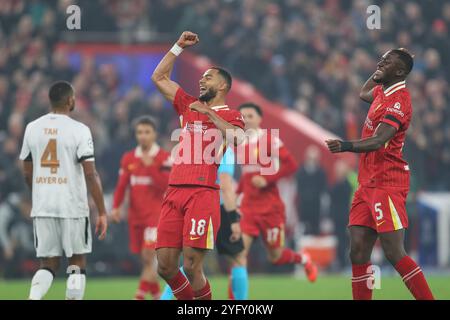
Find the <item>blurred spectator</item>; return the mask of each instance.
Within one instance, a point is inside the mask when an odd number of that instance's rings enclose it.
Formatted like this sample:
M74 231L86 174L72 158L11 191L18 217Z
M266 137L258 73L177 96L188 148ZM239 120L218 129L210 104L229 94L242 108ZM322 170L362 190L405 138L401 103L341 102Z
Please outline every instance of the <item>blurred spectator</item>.
M342 161L337 161L335 164L335 175L336 181L329 187L330 203L330 216L334 224L334 232L337 238L338 243L337 246L337 260L338 264L337 267L341 269L348 265L348 251L347 253L348 243L347 232L348 216L350 208L350 203L353 192L348 176L350 170L346 162Z
M305 233L308 234L316 235L320 234L321 204L321 199L327 189L327 183L325 171L322 168L320 162L320 151L316 146L312 145L306 149L305 156L305 160L302 166L299 170L296 176L299 204L299 220L305 227Z

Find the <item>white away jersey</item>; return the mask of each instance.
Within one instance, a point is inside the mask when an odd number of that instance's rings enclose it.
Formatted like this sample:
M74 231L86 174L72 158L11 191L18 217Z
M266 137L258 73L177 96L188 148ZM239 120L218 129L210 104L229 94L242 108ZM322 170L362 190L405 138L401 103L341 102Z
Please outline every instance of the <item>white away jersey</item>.
M26 128L20 159L26 161L33 161L32 211L31 217L81 218L89 216L89 210L86 184L81 161L94 161L94 147L90 129L85 125L65 115L49 113L28 124Z

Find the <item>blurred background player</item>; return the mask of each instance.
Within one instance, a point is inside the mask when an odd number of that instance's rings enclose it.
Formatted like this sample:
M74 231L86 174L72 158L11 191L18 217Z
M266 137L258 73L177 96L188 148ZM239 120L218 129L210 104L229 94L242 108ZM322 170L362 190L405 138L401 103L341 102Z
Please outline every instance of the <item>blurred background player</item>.
M53 84L48 92L52 111L27 125L20 157L23 161L25 178L32 191L32 208L31 215L33 221L36 256L41 259L41 267L32 278L29 300L39 300L44 297L51 285L60 264L60 258L64 252L69 261L66 295L66 300L79 300L83 298L86 282L85 272L86 264L85 254L90 253L92 240L87 192L87 185L98 209L98 216L96 224L96 233L99 233L99 239L104 239L107 231L106 213L101 182L95 168L94 155L94 147L90 129L85 125L70 118L69 114L76 107L73 87L68 82L62 81Z
M405 81L413 66L413 58L405 49L395 49L387 52L381 57L376 70L361 89L360 98L371 104L362 133L362 139L354 141L328 140L326 142L331 153L348 152L362 153L360 157L358 179L359 187L355 193L350 212L349 226L350 234L350 256L353 271L352 288L354 299L372 299L372 291L367 282L372 277L370 259L375 241L379 238L386 257L402 277L405 284L416 299L434 299L431 291L421 269L407 254L404 247L405 230L408 226L408 217L406 211L406 201L409 190L410 177L408 164L403 158L402 150L404 145L407 130L411 121L412 113L411 99Z
M309 281L314 282L317 276L317 267L306 252L298 253L286 247L284 242L285 220L285 208L278 191L277 180L295 174L297 167L295 160L280 140L260 127L263 115L260 107L252 103L247 103L240 106L239 109L245 121L246 139L244 143L245 162L242 166L242 174L239 185L238 193L243 193L240 208L242 214L241 227L243 235L244 249L239 255L238 259L246 265L246 259L254 239L261 234L267 251L269 261L275 265L296 264L303 264ZM273 163L262 163L261 157L263 149L267 150L267 155L277 168L277 173L269 175L260 175L263 166L268 167ZM278 149L279 159L271 154L273 146ZM238 163L243 159L238 152ZM256 159L255 163L248 162L251 158ZM267 144L266 148L261 146Z
M227 257L230 265L230 277L228 293L230 299L244 300L248 299L248 276L246 266L239 260L237 256L243 249L243 243L239 220L241 215L237 212L237 200L233 178L235 169L235 155L232 148L227 148L218 170L218 183L220 184L221 222L217 237L216 245L218 253ZM169 287L167 285L160 299L165 300L170 300L174 297Z
M218 154L210 153L205 160L206 148L212 143L221 148L225 136L236 144L238 139L238 131L245 127L239 111L231 110L225 103L225 97L231 88L232 80L230 74L223 69L216 67L206 70L199 82L200 94L198 98L189 95L175 82L171 80L171 73L177 56L186 48L199 42L198 35L187 31L182 33L175 45L163 58L153 72L152 79L158 89L173 105L181 120L182 131L177 155L169 179L169 187L163 203L156 242L158 265L158 272L168 283L177 299L187 300L194 299L211 299L211 289L203 270L204 257L208 249L213 249L220 223L220 211L219 188L217 184ZM179 269L180 252L183 252L183 267L186 277ZM211 135L219 134L221 139L211 142ZM201 141L198 147L193 140Z
M138 290L135 295L135 300L144 300L147 293L151 294L154 299L159 299L160 293L159 283L157 279L155 245L158 224L164 192L167 188L170 166L169 153L161 148L156 142L157 136L156 124L149 116L143 116L135 120L135 134L138 146L134 149L124 154L121 161L121 166L118 180L114 195L112 215L113 222L121 222L121 207L127 190L129 187L129 206L128 210L129 244L132 253L141 255L142 269Z

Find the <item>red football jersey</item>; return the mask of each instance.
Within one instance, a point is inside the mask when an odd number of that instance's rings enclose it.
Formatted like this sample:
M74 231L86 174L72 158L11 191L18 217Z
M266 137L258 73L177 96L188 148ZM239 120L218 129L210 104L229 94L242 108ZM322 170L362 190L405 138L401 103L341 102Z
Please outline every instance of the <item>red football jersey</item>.
M124 154L121 160L121 166L119 174L119 178L114 195L113 208L118 208L122 204L127 188L129 187L129 212L128 216L129 224L156 224L158 221L164 193L166 191L171 163L169 153L158 146L155 143L149 151L151 157L153 157L153 163L147 167L142 161L142 149L139 147Z
M406 133L410 123L412 115L412 109L410 95L404 81L401 81L384 90L381 85L377 86L373 89L373 101L370 107L362 132L362 138L366 138L372 136L378 126L382 122L386 123L397 129L395 136L382 147L376 151L361 154L360 158L358 180L361 186L376 187L409 187L409 168L408 163L402 158L402 149L405 141Z
M178 88L173 104L178 115L179 113L182 130L174 157L173 167L169 179L169 185L194 185L203 186L220 189L216 182L217 178L217 171L222 156L225 151L226 147L222 140L218 140L217 136L221 136L218 131L214 131L210 129L218 130L209 117L198 112L189 110L189 105L199 99L187 94L183 89ZM215 106L211 108L222 118L231 124L240 128L244 128L244 123L240 111L232 110L227 106Z
M242 165L242 172L237 192L244 194L241 203L241 207L262 208L266 209L271 206L278 208L283 205L276 182L282 178L294 174L297 168L297 164L295 160L288 150L283 144L280 139L269 134L264 130L259 130L257 136L253 136L245 140L242 147L238 146L237 157L237 162ZM262 175L268 183L266 187L260 189L254 186L251 181L254 175ZM269 170L263 171L271 166L275 169L273 173ZM244 155L239 151L244 150ZM263 159L267 156L268 159Z

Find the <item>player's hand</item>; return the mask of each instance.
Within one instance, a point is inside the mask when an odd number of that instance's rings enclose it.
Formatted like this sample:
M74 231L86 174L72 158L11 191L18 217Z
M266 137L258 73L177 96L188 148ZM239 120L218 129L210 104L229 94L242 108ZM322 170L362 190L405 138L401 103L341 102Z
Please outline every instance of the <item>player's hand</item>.
M207 114L212 110L209 108L203 103L199 101L196 101L189 105L190 110L196 111L202 114Z
M267 180L264 177L259 175L256 175L252 177L251 181L252 183L255 187L260 189L266 187L268 183L267 184Z
M120 223L121 221L121 216L120 209L118 208L111 210L111 220L116 223Z
M337 153L342 152L342 141L340 140L333 139L329 139L324 142L326 143L329 150L333 153Z
M103 240L106 236L106 234L108 227L106 214L102 214L97 217L96 225L95 230L95 234L98 235L98 239L101 240Z
M242 238L242 234L240 226L240 223L238 222L236 222L231 224L231 233L230 240L231 242L235 242Z
M192 32L188 31L184 31L181 35L177 42L177 45L183 48L189 47L194 45L198 43L199 42L199 38L198 35Z

